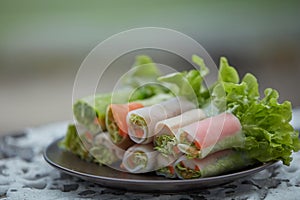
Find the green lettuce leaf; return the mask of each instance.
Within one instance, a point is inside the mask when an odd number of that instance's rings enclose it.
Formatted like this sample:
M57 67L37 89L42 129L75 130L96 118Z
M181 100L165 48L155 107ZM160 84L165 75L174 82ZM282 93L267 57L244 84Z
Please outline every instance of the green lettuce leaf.
M219 81L226 82L235 83L239 83L239 77L238 73L235 69L234 67L230 66L226 58L225 57L221 57L220 62L219 77Z
M195 55L192 57L192 61L196 64L199 65L200 69L198 70L193 70L173 73L168 75L159 77L158 80L164 83L167 83L172 84L176 86L173 90L174 93L178 96L184 96L188 99L198 104L199 106L200 107L205 104L206 100L209 98L209 94L207 93L207 89L205 86L204 81L204 77L208 74L209 70L208 69L205 65L203 59Z
M78 156L82 159L89 161L91 161L93 158L89 153L87 148L83 145L82 141L78 133L75 125L74 124L70 124L67 129L67 131L66 135L62 141L60 141L59 146L59 147L67 150Z
M129 101L133 101L139 99L145 99L153 96L157 94L165 93L169 93L170 92L168 88L158 82L157 79L161 74L160 70L154 62L151 57L144 55L138 55L140 56L136 56L135 61L132 67L122 78L122 85L125 87L130 88L134 91L131 95Z
M136 57L136 58L132 68L122 79L123 84L126 85L134 87L138 87L146 82L152 81L156 81L156 79L162 74L159 70L156 65L150 57L145 55L140 55Z
M290 154L294 151L300 151L300 143L298 137L298 132L291 126L290 122L292 115L292 107L290 102L286 101L281 104L278 103L278 94L276 90L270 88L265 90L265 97L261 101L253 103L248 107L244 114L239 113L243 130L247 138L246 141L245 149L250 155L252 157L262 162L265 162L273 160L282 160L284 164L288 165L292 159Z
M262 99L259 94L259 89L257 79L251 74L247 73L239 83L239 76L236 70L230 66L225 58L221 58L218 82L212 90L211 103L221 111L225 111L230 112L237 116L241 122L243 131L246 137L245 146L239 149L246 152L253 158L261 162L266 162L274 160L282 160L284 164L289 165L292 159L291 157L292 151L300 151L300 143L298 138L298 134L290 124L292 113L292 107L290 102L286 101L281 104L278 101L279 93L275 90L269 88L265 90L265 95Z

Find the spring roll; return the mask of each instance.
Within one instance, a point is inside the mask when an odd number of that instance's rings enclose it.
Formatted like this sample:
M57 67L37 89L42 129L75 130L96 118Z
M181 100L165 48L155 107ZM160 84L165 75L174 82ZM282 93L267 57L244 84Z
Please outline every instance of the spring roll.
M155 87L150 84L145 86L144 86L134 90L134 88L124 88L121 90L114 91L113 93L108 93L98 94L90 96L77 100L73 106L73 113L75 118L78 123L82 125L91 132L94 133L102 132L106 130L105 120L107 107L108 105L113 103L116 104L120 104L148 98L156 94L152 91L147 93L147 88ZM162 92L161 90L157 92Z
M115 144L124 149L127 149L128 147L133 145L134 143L129 137L127 131L128 133L128 129L126 121L126 117L128 112L136 109L141 108L144 106L142 104L134 102L126 104L113 104L109 105L107 110L106 125L111 141Z
M224 150L212 154L202 159L190 159L185 156L180 157L174 164L175 171L177 175L180 179L191 179L207 177L215 176L227 173L232 171L239 170L248 166L254 164L254 161L248 157L245 153L232 150Z
M123 168L127 171L131 173L144 173L153 171L157 169L156 164L156 158L158 154L158 152L153 150L153 145L149 144L143 145L145 144L135 144L135 145L127 149L124 155L123 160L121 166Z
M160 153L159 153L157 157L157 168L159 168L155 171L157 175L167 177L165 178L169 178L173 179L178 177L177 176L175 172L174 165L175 161L177 160L175 156L166 156Z
M93 133L101 132L106 130L105 121L105 115L107 106L111 103L112 94L111 93L107 93L105 94L100 94L93 96L86 97L81 99L77 100L73 106L73 113L75 118L78 123L82 125L86 128ZM129 91L124 91L124 96L127 97L130 95Z
M178 145L179 150L186 154L190 158L203 158L208 155L215 152L222 150L241 147L244 145L245 138L242 132L242 127L239 120L233 114L227 113L223 113L218 115L193 123L182 128L176 133L176 137L178 141Z
M155 127L155 133L156 133L154 137L154 149L165 155L171 155L176 156L180 153L177 147L177 140L175 136L175 135L179 128L186 126L197 121L199 121L205 118L206 116L202 109L192 109L177 116L158 122Z
M187 100L183 97L176 97L151 106L135 110L129 112L126 119L127 120L129 137L135 142L141 144L147 144L153 141L153 137L155 133L155 127L158 122L178 115L189 110L196 108L195 104Z
M113 143L120 147L124 149L127 149L128 147L133 145L133 141L129 138L128 133L128 128L126 120L126 115L127 117L128 112L151 105L164 101L173 97L172 95L168 94L158 94L148 99L132 102L125 104L110 104L108 107L106 115L106 121L105 119L107 129L109 133L111 139Z
M94 158L96 161L102 164L109 165L111 165L122 159L125 151L114 144L112 142L110 139L109 135L106 131L105 133L97 134L99 135L95 136L93 143L93 147L90 149L90 153Z
M81 139L85 137L87 138L87 136L83 136L78 134L77 127L75 124L69 124L67 130L66 135L63 140L59 143L59 147L60 147L68 151L69 151L78 156L82 159L89 161L93 160L93 158L89 153L89 147L91 146L88 141L89 140ZM90 136L87 132L86 134Z
M102 133L102 132L95 133L91 133L91 132L81 125L79 124L74 125L76 126L77 135L78 135L84 147L88 152L93 145L93 141L95 136Z

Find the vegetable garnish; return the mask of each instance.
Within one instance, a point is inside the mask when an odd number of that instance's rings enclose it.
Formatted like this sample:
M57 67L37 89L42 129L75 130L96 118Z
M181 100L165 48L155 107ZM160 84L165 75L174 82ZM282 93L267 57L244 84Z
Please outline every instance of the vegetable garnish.
M174 84L178 88L173 90L177 96L184 96L189 100L197 104L199 108L203 107L203 105L207 103L207 99L209 99L209 94L208 90L205 85L204 80L205 76L209 73L209 69L205 66L203 59L193 54L192 61L196 64L201 68L198 70L193 70L174 73L159 77L158 80L164 83L164 82Z
M161 134L163 135L158 136L154 141L154 149L166 156L171 155L178 155L177 144L178 144L177 141L176 137L173 135Z
M157 156L157 161L156 166L157 164L156 174L162 176L169 178L176 178L177 176L175 172L174 166L173 166L175 161L179 158L178 157L177 155L175 156L169 155L167 156L161 153L160 152Z
M173 179L177 177L177 175L176 175L174 167L171 165L164 167L157 170L156 169L156 174L160 176L163 176L167 178L171 178Z
M295 152L300 150L300 142L298 138L299 133L292 127L290 123L292 115L292 107L290 101L284 101L281 105L278 101L279 94L276 90L269 88L265 89L264 93L264 97L261 98L259 94L259 89L257 80L252 74L248 73L243 77L240 83L237 71L227 63L226 58L222 57L220 62L219 79L217 84L212 89L212 103L222 110L225 102L227 112L231 112L233 114L239 119L242 126L242 130L245 136L245 145L239 149L245 151L250 157L261 162L266 162L274 160L281 160L284 164L289 165L292 159L291 155L293 151ZM225 97L219 95L225 91Z
M83 143L82 139L82 135L79 135L77 131L76 127L74 124L70 124L67 129L67 132L65 137L59 144L60 148L66 149L67 150L78 156L82 159L90 161L94 159L93 158L90 154L88 148ZM84 133L83 134L84 136Z
M179 177L182 177L183 179L187 179L200 178L202 176L201 173L200 169L198 167L198 170L194 169L191 169L185 166L183 162L179 162L179 163L175 165L175 168Z
M148 135L148 131L147 124L144 118L140 116L135 114L131 114L129 120L130 124L132 124L131 129L133 134L135 134L132 136L140 139L142 139L144 135Z
M147 165L148 159L145 153L143 152L134 152L134 153L131 158L133 162L133 163L135 166L139 166L144 169L144 167L145 169Z

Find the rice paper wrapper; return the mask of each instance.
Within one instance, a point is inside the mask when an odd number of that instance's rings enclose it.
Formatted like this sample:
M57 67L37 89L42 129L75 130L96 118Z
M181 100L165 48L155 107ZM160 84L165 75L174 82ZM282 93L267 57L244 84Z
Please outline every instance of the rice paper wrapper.
M244 145L245 136L242 132L242 127L239 121L233 114L227 113L223 113L216 116L211 117L191 124L181 128L176 134L176 137L179 142L178 147L184 154L189 154L188 150L192 147L193 140L195 141L200 145L200 149L197 150L197 158L203 158L212 153L223 150L228 149L240 147ZM182 134L186 134L187 135L186 139L190 142L182 141Z
M176 97L166 101L147 107L135 110L128 113L127 117L128 129L128 133L131 139L135 142L141 144L147 144L153 141L153 138L155 134L155 127L158 122L178 115L189 110L196 108L195 104L187 100L183 97ZM137 116L143 120L147 127L142 127L143 133L142 137L137 137L134 129L135 125L131 121L132 116Z
M157 164L157 158L158 152L153 150L153 145L151 144L147 144L145 145L141 144L137 144L127 149L127 150L124 155L122 163L122 167L127 171L131 173L144 173L153 171L157 169L156 162Z
M223 150L210 155L202 159L189 159L185 156L180 157L175 163L174 166L176 173L179 178L184 179L191 178L186 171L180 170L177 165L182 163L186 169L194 170L199 168L199 178L215 176L223 174L244 168L247 166L254 164L254 161L248 157L245 153L232 150Z
M109 166L119 161L123 158L125 151L117 146L111 142L109 135L106 131L105 133L98 134L94 139L93 147L90 149L90 153L95 159L97 161L102 164L104 164Z

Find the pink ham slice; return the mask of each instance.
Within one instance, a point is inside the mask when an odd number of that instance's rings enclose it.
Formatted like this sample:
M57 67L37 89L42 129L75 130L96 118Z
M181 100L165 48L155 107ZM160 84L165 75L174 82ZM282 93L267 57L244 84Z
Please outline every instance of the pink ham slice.
M242 127L238 119L233 114L229 113L223 113L218 115L199 121L189 125L182 128L177 132L176 136L179 141L178 147L182 152L187 154L190 157L204 158L206 156L217 151L228 149L235 147L239 147L243 145L244 140L244 136L242 132Z

